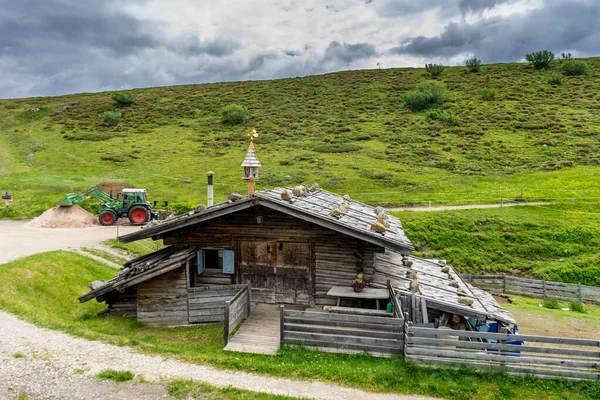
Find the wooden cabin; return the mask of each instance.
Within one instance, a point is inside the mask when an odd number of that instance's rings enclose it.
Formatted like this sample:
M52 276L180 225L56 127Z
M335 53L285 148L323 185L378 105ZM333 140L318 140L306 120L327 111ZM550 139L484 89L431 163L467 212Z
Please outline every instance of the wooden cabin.
M246 197L234 197L230 200L207 208L202 208L119 238L123 244L146 238L162 239L166 248L127 263L115 278L107 282L96 282L91 285L92 291L80 297L82 302L95 298L107 302L109 314L137 316L140 322L152 325L182 325L223 320L223 303L246 285L250 285L253 302L287 304L308 307L333 306L338 300L326 294L334 286L348 287L359 272L363 272L365 281L373 288L386 288L388 280L398 292L423 299L425 319L450 313L482 319L494 319L509 323L515 322L489 295L474 288L459 277L452 268L440 262L407 257L414 248L404 232L400 221L382 210L324 190L313 185L257 191ZM356 306L350 299L340 306ZM460 297L467 297L472 300L461 304Z

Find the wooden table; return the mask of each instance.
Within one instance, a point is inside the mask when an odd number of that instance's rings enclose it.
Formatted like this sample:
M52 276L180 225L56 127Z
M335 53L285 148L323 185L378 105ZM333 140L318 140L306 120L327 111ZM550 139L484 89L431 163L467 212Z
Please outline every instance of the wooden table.
M352 287L338 286L334 286L327 292L327 296L333 297L337 297L337 306L339 307L341 303L341 298L362 299L371 299L376 300L376 307L378 311L380 308L379 300L384 299L389 299L389 291L385 289L367 288L369 287L364 288L362 292L355 292Z

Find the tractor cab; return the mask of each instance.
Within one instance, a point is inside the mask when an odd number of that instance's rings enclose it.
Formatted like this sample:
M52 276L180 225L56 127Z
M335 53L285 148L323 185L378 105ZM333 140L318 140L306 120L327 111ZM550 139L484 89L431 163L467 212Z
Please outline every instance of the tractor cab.
M126 188L122 190L121 196L122 194L123 209L127 210L131 204L142 204L147 203L146 198L146 189L136 189Z

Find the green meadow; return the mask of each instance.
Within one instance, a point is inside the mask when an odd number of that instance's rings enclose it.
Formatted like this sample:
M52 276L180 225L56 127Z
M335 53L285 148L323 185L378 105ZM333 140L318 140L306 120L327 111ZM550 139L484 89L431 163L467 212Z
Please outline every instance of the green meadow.
M231 191L246 192L240 165L248 146L247 128L254 127L258 130L257 153L263 165L258 188L318 182L323 188L374 204L466 204L521 199L571 199L592 201L600 198L600 92L600 58L587 59L590 69L582 76L564 76L560 85L548 79L561 68L557 60L546 70L534 70L529 64L517 63L486 65L476 74L463 67L448 67L434 80L447 86L443 102L421 112L412 112L403 97L420 83L432 79L424 69L405 68L343 72L299 78L136 89L126 92L135 97L134 104L120 108L112 99L112 93L86 93L54 97L0 100L0 190L9 190L15 199L9 210L0 212L2 218L29 218L58 203L67 192L80 192L103 181L125 181L148 190L151 199L168 200L180 210L206 202L206 171L215 171L216 200L223 200ZM248 122L237 125L224 123L219 110L232 103L248 109ZM117 126L107 126L102 113L118 109L123 119Z

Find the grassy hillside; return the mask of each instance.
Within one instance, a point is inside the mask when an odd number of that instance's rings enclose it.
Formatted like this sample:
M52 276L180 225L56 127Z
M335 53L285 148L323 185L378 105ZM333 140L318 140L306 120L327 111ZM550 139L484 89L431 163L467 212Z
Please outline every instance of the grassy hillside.
M447 86L446 101L433 109L453 124L428 118L429 112L411 112L402 97L419 83L430 79L424 69L394 69L355 71L292 79L179 86L132 90L136 103L120 109L124 120L116 127L104 126L101 113L117 108L109 93L99 93L0 101L0 189L12 191L16 199L9 214L3 210L2 217L33 216L59 201L66 192L80 191L102 181L124 180L149 189L151 198L191 204L205 202L205 171L215 171L217 201L233 190L244 192L240 164L247 148L247 126L258 129L257 154L263 165L259 188L317 181L324 188L373 203L450 202L488 201L519 197L523 188L525 198L600 197L600 93L600 58L587 59L591 69L583 76L564 76L560 85L548 83L549 76L559 70L558 62L547 71L537 71L525 63L486 65L480 73L472 73L463 67L446 68L438 80ZM223 124L219 110L232 102L249 109L249 121L243 125ZM496 99L482 100L483 89L495 90ZM40 112L30 112L31 106L40 107Z
M302 380L322 380L371 391L427 395L441 398L466 400L471 399L597 399L600 388L600 382L575 382L518 377L495 373L483 373L468 369L434 369L405 363L403 358L376 359L365 354L351 356L323 353L297 348L283 348L276 357L223 351L223 327L221 323L169 328L152 328L141 325L133 318L116 318L96 315L106 305L91 301L80 305L76 297L88 291L87 284L93 280L106 279L116 274L116 270L77 254L61 251L40 254L0 265L0 308L38 325L64 331L76 336L131 347L140 352L228 369L238 370ZM190 389L193 393L203 389L184 381L169 385L171 393L185 396ZM594 308L589 316L577 318L598 318Z
M600 213L596 206L564 204L555 204L551 206L538 207L530 206L492 209L431 212L407 212L393 213L402 220L407 234L416 246L418 254L428 258L445 259L463 273L505 273L520 276L532 276L539 279L554 280L600 286Z

